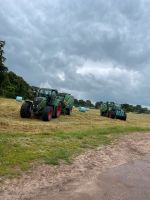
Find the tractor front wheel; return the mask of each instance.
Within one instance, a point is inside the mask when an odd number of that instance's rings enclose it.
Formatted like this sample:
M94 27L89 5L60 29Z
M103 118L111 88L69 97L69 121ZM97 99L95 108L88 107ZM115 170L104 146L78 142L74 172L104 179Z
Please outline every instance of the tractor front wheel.
M53 110L51 106L46 106L48 107L44 107L46 108L44 109L42 117L43 121L50 121L52 117Z
M20 116L23 118L30 118L31 117L31 113L32 105L33 104L29 103L26 102L22 104L20 111Z

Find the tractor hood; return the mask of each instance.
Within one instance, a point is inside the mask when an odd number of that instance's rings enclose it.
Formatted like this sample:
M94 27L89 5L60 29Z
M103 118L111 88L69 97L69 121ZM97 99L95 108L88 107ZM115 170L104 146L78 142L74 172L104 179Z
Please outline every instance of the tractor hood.
M46 104L46 97L35 97L33 103L33 112L38 112L43 109Z
M46 100L46 97L35 97L34 100L34 102L38 102L39 103L44 100Z
M41 104L41 103L46 101L46 97L35 97L33 103L33 105L37 106L37 105Z

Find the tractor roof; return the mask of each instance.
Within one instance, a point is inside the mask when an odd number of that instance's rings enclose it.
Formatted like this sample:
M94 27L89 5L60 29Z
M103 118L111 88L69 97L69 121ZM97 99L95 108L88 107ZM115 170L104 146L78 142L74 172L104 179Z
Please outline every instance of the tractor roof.
M71 95L68 93L63 93L65 92L61 93L63 92L59 93L60 96Z
M57 91L58 93L58 90L56 89L45 88L41 88L38 90L46 90L53 91Z

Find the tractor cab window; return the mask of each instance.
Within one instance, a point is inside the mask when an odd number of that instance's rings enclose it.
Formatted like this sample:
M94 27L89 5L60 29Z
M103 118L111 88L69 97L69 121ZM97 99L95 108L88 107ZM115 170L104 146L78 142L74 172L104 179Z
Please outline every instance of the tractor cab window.
M48 90L43 89L39 90L38 96L43 97L45 97L51 95L51 90Z
M120 104L116 104L116 108L119 109L121 109L121 105Z
M51 96L56 96L56 91L53 90L51 94L53 95Z

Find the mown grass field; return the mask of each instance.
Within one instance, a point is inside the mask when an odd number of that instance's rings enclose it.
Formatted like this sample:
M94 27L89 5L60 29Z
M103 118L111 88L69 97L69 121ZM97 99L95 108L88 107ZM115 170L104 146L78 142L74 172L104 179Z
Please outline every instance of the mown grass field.
M99 110L91 110L86 113L81 113L75 108L71 116L62 116L58 119L53 119L49 122L43 122L42 120L33 118L29 119L20 119L19 112L21 103L15 101L15 100L0 98L0 176L15 176L21 174L25 170L26 170L34 163L40 163L44 162L50 164L58 164L63 161L70 162L72 158L87 149L96 147L102 145L108 144L114 139L122 134L138 131L145 131L150 130L150 115L138 114L128 114L128 118L126 122L118 120L108 119L110 118L100 117Z

